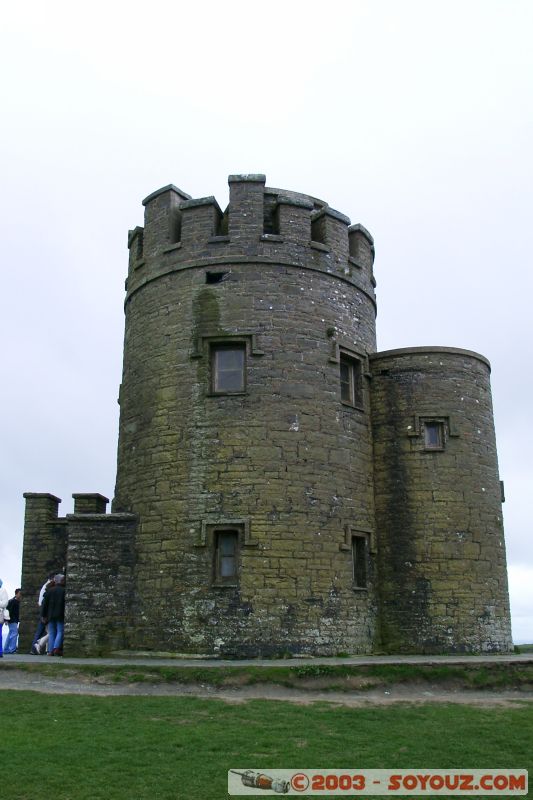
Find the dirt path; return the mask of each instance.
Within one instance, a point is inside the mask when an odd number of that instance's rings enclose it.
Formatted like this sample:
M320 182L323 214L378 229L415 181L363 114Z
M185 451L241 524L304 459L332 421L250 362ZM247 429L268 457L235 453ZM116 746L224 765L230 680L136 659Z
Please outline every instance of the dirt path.
M454 703L488 707L527 704L533 702L533 693L514 690L502 691L475 691L455 690L436 685L398 684L386 688L347 692L295 689L267 683L248 686L222 688L199 684L161 683L111 683L102 678L86 677L51 677L36 673L29 673L17 670L4 670L0 675L0 689L37 691L43 693L106 696L183 696L220 699L230 703L241 703L256 699L264 699L301 704L307 704L320 701L350 707L380 706L401 703Z

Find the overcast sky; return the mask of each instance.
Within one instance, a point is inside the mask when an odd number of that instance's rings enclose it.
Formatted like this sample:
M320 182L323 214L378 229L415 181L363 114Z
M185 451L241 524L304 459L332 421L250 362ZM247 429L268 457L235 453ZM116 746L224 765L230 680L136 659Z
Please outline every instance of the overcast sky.
M447 0L395 0L227 2L96 2L85 4L43 1L4 5L0 21L2 285L0 315L2 339L0 573L11 593L19 585L25 491L52 492L63 499L59 514L72 512L72 492L98 491L112 498L114 486L128 229L143 224L142 198L170 182L197 198L214 194L223 208L227 203L229 173L264 172L269 185L313 194L368 228L375 237L379 349L428 345L454 346L478 351L490 359L501 477L506 485L505 521L515 641L533 641L533 553L529 496L533 490L531 402L533 396L532 345L533 5L529 0Z

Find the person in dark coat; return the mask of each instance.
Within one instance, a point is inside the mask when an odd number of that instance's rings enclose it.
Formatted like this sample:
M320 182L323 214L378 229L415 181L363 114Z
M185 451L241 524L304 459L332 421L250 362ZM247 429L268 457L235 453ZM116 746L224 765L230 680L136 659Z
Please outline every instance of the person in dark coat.
M9 627L8 635L5 643L4 650L4 654L12 654L17 653L19 620L20 609L21 589L17 588L13 597L9 600L6 609L9 614L9 620L7 623Z
M42 619L44 623L48 625L48 644L47 655L52 656L61 656L63 652L64 622L65 600L65 577L62 573L54 576L54 585L45 592L43 603L43 612Z
M42 604L43 606L45 592L55 584L53 580L55 573L53 572L48 574L48 576L39 593L38 603L39 611L38 617L39 621L33 637L30 654L35 655L39 655L38 641L46 635L46 626L42 620Z

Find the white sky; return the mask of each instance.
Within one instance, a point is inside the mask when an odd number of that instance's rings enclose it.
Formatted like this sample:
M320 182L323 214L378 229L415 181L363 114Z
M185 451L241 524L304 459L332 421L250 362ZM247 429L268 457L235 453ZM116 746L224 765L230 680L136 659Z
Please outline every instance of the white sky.
M265 172L268 185L314 194L368 228L376 239L379 349L440 344L476 350L490 358L501 476L506 486L505 516L515 641L533 641L533 563L528 496L533 489L531 414L532 277L533 5L529 0L401 0L225 2L96 2L85 4L51 1L4 5L0 21L0 142L2 291L0 295L0 333L2 340L0 409L4 423L0 452L0 575L11 592L19 583L25 491L48 491L63 498L60 514L72 511L72 492L97 491L113 496L118 418L117 392L121 376L124 282L127 267L126 232L143 221L142 198L171 182L195 197L214 194L224 208L229 173Z

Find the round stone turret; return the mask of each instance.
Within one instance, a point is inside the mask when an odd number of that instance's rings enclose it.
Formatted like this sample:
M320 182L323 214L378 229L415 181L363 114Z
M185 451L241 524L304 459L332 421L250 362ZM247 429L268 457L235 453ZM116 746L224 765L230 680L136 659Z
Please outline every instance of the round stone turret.
M368 355L376 351L372 236L363 228L315 197L266 187L263 175L237 175L229 177L230 203L224 213L212 197L193 199L172 185L145 198L145 227L130 232L130 264L127 284L125 342L116 492L113 509L139 515L135 584L138 612L132 645L163 650L244 655L279 653L369 652L374 644L377 609Z
M490 386L490 365L484 357L469 351L439 346L385 351L370 356L372 376L372 410L375 468L376 525L379 532L379 563L382 645L391 652L495 652L512 650L502 512L502 494L498 471Z

